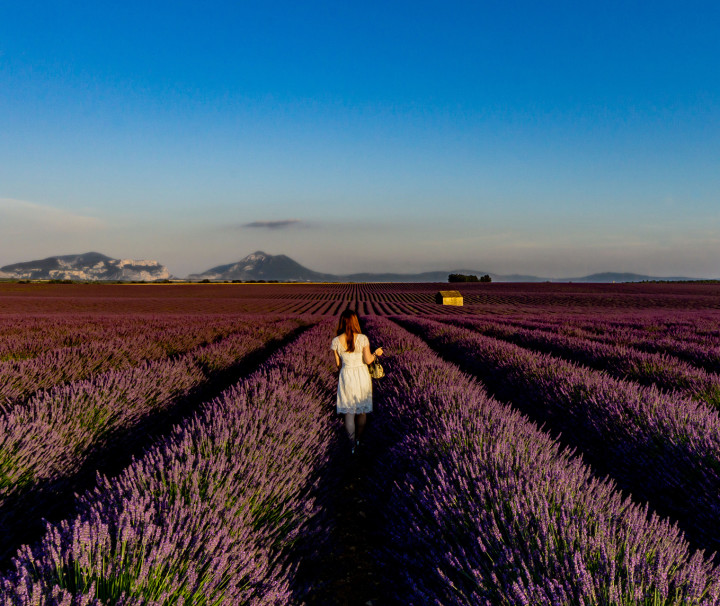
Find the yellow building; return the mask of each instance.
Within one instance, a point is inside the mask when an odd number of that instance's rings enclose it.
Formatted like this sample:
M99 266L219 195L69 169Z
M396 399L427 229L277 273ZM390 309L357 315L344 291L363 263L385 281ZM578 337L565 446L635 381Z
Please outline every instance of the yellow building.
M456 290L452 290L450 291L439 291L436 295L435 299L437 304L463 306L463 298L460 292Z

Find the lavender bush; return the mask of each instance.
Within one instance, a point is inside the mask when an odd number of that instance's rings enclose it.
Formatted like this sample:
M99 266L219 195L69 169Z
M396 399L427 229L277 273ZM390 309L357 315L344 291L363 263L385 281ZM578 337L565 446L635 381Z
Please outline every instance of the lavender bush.
M448 325L426 320L406 318L400 322L421 334L425 340L463 368L482 378L504 400L508 400L561 434L564 442L579 449L598 472L609 474L636 498L649 501L654 509L677 520L696 545L715 551L720 547L720 534L717 523L720 507L716 497L720 492L720 416L705 405L676 395L663 393L653 387L640 387L544 354L538 354L511 344Z
M316 501L317 471L327 460L337 438L329 412L333 385L328 359L316 354L327 347L329 328L327 322L305 333L273 357L245 382L227 391L114 479L100 478L97 488L81 498L77 517L49 527L40 544L20 549L13 572L2 579L2 606L40 604L116 604L121 606L147 604L293 604L292 579L295 565L289 555L301 535L321 536L319 525L322 501Z
M621 344L651 353L665 353L680 358L709 372L715 373L720 372L720 340L709 328L702 332L702 328L697 327L681 330L676 328L668 331L648 331L648 329L617 329L590 336L590 338L606 343Z
M0 410L10 408L35 392L69 382L83 380L104 372L130 369L143 361L164 359L184 353L195 347L209 344L233 332L245 323L237 318L219 317L210 322L205 317L184 317L169 319L152 316L95 320L84 326L81 319L66 319L59 321L47 319L18 321L21 332L14 330L0 342Z
M139 427L151 415L157 415L204 384L215 374L245 358L272 340L281 338L299 325L297 320L276 321L257 318L253 323L236 324L235 333L215 343L198 348L179 358L145 363L126 371L105 373L91 380L78 382L37 394L25 404L16 406L0 418L0 528L1 532L0 555L15 545L12 539L31 519L38 519L52 508L55 491L62 487L67 493L67 483L84 468L88 461L110 447L130 429Z
M630 320L609 320L596 316L581 316L576 318L551 321L545 316L533 319L521 318L502 320L503 324L510 325L588 339L609 345L631 347L644 352L666 354L676 357L712 373L720 373L720 336L718 332L716 319L694 314L682 320L678 320L676 315L656 317L642 322ZM492 323L499 324L498 319L493 319Z
M495 338L506 340L521 346L559 356L568 360L604 371L618 378L632 380L647 385L655 385L661 389L681 391L696 400L704 402L714 408L720 408L720 376L705 371L666 353L648 353L625 346L600 342L547 330L518 328L469 319L453 319L450 324L467 328Z
M386 378L378 383L380 402L369 448L385 449L376 461L370 477L376 480L367 497L380 498L386 549L375 556L394 592L393 603L426 605L565 604L623 605L718 604L720 599L720 573L698 552L692 553L676 526L623 497L609 480L598 480L584 464L513 409L488 397L475 381L438 357L421 340L385 320L377 319L369 323L373 338L387 344Z

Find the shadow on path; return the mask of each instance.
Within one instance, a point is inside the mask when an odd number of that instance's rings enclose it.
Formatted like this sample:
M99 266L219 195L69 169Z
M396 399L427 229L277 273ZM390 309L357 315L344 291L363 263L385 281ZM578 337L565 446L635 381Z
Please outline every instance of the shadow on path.
M297 577L296 597L298 602L313 606L380 606L385 604L380 576L376 570L374 552L380 547L377 530L377 522L380 514L377 510L378 502L368 497L368 475L372 470L374 453L361 447L352 455L343 425L338 421L338 447L333 459L322 472L323 477L318 488L319 492L327 491L327 520L324 526L329 529L329 537L318 537L315 545L305 544L295 552L302 558ZM366 434L373 431L371 420L366 427Z

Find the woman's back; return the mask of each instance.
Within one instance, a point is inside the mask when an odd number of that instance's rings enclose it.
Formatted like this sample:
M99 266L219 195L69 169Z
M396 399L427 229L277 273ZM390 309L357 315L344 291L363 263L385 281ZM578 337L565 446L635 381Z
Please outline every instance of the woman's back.
M370 343L366 336L360 333L355 335L354 348L354 352L348 352L347 349L345 335L341 335L334 338L331 346L333 350L337 351L343 363L343 367L351 368L364 366L363 355L363 348Z

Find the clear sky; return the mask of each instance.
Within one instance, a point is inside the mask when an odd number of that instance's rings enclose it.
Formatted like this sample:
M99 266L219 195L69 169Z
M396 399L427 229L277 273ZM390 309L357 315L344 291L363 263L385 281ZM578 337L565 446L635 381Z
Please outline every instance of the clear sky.
M720 4L714 1L494 2L197 2L12 0L0 3L0 264L95 250L113 257L158 259L178 277L237 260L256 249L289 256L315 270L330 272L474 269L498 273L528 273L549 277L572 277L599 271L629 271L661 276L720 277Z

